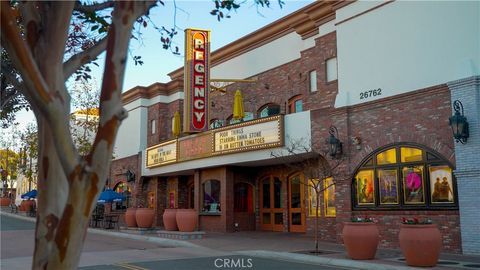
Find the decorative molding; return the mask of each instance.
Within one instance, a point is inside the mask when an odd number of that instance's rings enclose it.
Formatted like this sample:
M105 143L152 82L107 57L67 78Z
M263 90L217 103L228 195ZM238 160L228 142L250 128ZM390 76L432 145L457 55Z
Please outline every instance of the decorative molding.
M295 31L304 39L314 35L313 33L318 32L318 26L335 18L335 11L332 6L337 2L329 1L317 1L262 28L247 35L228 44L223 47L218 49L211 54L211 63L212 67L222 63L275 40L292 32ZM172 80L178 79L183 77L183 67L168 74ZM300 25L303 23L307 25Z

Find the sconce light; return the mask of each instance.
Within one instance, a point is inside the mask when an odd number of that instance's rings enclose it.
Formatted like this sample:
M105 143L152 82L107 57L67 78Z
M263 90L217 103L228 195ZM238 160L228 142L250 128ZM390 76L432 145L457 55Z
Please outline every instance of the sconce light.
M329 155L333 158L331 159L339 158L342 154L342 143L338 138L338 131L336 127L334 126L330 126L329 131L330 136L329 137L328 141L329 145Z
M464 117L464 112L463 105L459 100L455 100L453 104L454 109L455 113L449 119L449 125L451 126L455 140L460 143L465 144L469 135L469 125L465 116Z
M135 181L135 175L130 169L125 173L127 181L128 182Z

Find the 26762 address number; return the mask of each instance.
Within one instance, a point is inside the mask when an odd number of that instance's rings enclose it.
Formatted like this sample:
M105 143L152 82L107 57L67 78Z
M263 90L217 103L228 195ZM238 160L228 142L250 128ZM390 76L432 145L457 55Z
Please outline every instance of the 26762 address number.
M370 90L369 91L365 91L360 93L360 99L366 99L372 97L378 96L382 94L382 89L380 88L376 89Z

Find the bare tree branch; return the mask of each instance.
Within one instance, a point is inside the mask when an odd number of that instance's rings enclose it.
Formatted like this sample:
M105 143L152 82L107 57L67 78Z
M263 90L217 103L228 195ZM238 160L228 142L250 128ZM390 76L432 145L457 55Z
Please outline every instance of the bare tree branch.
M107 37L104 37L93 45L93 46L79 53L74 55L67 60L63 65L64 75L64 79L67 80L77 69L86 64L94 60L106 49L107 43Z
M102 3L98 3L90 5L82 5L80 1L76 1L75 3L74 10L77 11L84 13L94 12L102 10L113 7L115 3L114 1L107 1Z

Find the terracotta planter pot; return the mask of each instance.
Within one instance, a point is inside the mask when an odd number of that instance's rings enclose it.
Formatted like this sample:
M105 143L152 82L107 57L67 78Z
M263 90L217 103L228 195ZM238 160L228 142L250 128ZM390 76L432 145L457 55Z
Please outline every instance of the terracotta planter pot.
M127 225L127 227L137 227L136 216L136 208L129 208L126 210L125 217L125 221Z
M176 220L178 227L179 231L186 232L192 232L195 230L197 223L198 217L197 213L195 209L177 209L176 216Z
M10 204L10 198L6 197L1 197L0 200L0 206L9 206Z
M154 209L150 208L137 208L136 211L136 222L138 227L141 228L151 228L153 224L155 212Z
M441 234L436 224L416 225L401 224L399 238L400 247L406 259L406 264L412 266L431 267L436 265L438 260L442 244Z
M163 221L165 230L170 231L176 231L178 230L176 218L177 209L165 209L165 211L163 215Z
M379 232L376 224L371 222L344 222L344 225L342 233L345 246L349 257L356 260L361 260L374 259L378 244L379 240Z

